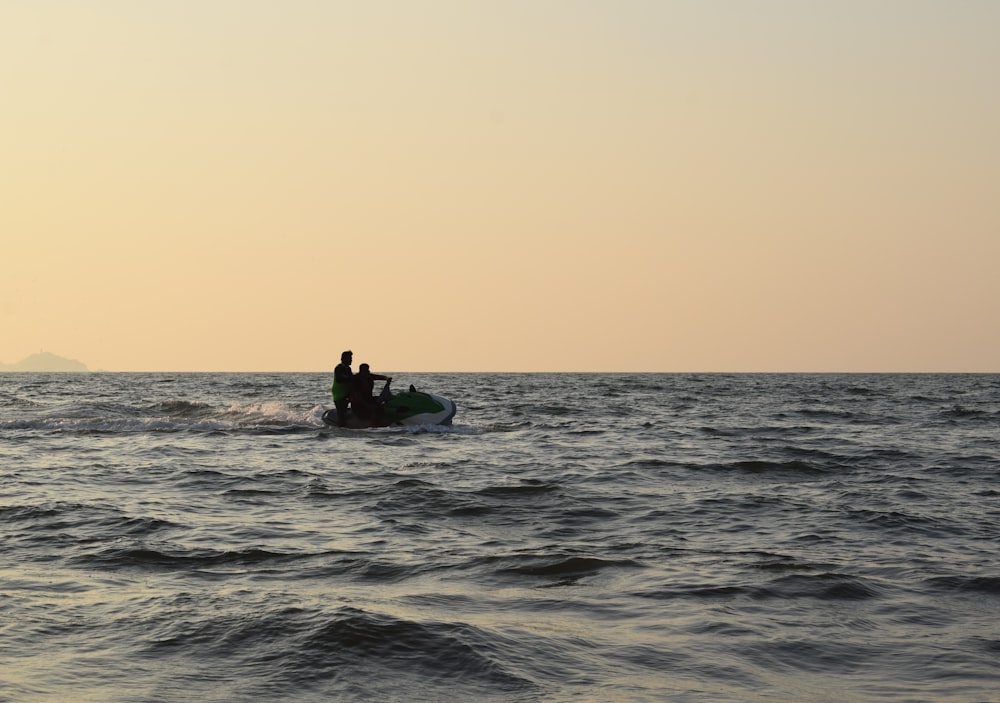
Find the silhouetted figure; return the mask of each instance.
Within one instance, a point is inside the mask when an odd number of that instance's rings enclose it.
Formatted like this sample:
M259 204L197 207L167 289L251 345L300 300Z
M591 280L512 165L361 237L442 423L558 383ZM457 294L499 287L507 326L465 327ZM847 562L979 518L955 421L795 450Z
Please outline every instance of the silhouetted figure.
M331 391L338 418L338 424L343 427L346 422L353 380L355 375L351 368L353 357L352 351L348 350L341 353L341 363L336 366Z
M352 410L357 417L367 422L374 420L378 407L378 401L373 397L375 380L391 381L391 377L383 375L371 373L368 364L362 363L359 368L359 372L353 376L350 388L350 401Z

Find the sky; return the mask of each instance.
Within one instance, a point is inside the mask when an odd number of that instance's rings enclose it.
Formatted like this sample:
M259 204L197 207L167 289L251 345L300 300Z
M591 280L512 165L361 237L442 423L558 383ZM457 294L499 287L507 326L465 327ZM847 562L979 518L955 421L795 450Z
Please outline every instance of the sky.
M43 349L107 371L320 371L332 369L344 348L377 371L920 372L1000 372L1000 4L990 0L376 0L0 0L0 362L12 363Z

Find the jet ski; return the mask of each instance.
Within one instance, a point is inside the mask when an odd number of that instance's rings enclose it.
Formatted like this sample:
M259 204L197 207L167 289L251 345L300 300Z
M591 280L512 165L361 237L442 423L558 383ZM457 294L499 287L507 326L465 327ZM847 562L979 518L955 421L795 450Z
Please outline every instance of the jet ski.
M376 414L372 419L368 420L358 417L349 409L346 422L341 425L338 411L334 408L326 410L321 417L327 426L342 426L354 429L393 426L450 425L457 409L455 403L449 399L439 395L418 391L411 385L407 391L393 393L389 388L391 381L386 381L378 398Z

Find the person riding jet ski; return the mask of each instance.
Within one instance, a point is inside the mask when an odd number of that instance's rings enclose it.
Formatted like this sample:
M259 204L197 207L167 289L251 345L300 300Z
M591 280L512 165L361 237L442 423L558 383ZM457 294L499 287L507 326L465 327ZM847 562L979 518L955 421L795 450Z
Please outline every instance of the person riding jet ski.
M358 373L354 375L351 381L349 395L351 407L355 415L362 420L370 422L375 419L380 403L374 396L374 385L376 380L391 381L391 377L379 374L372 374L367 363L360 364Z

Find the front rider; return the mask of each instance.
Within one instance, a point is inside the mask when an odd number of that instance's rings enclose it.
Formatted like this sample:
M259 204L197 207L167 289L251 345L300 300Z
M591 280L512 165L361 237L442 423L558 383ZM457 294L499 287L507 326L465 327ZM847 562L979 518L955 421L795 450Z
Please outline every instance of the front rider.
M339 426L345 426L350 398L351 388L354 378L354 374L351 368L353 357L352 351L348 350L341 353L341 363L336 366L331 391L337 412Z
M375 380L391 381L391 377L379 374L370 373L370 368L368 364L364 363L359 366L359 372L353 376L350 391L350 401L355 415L364 421L371 421L375 419L375 415L378 408L378 401L373 397Z

